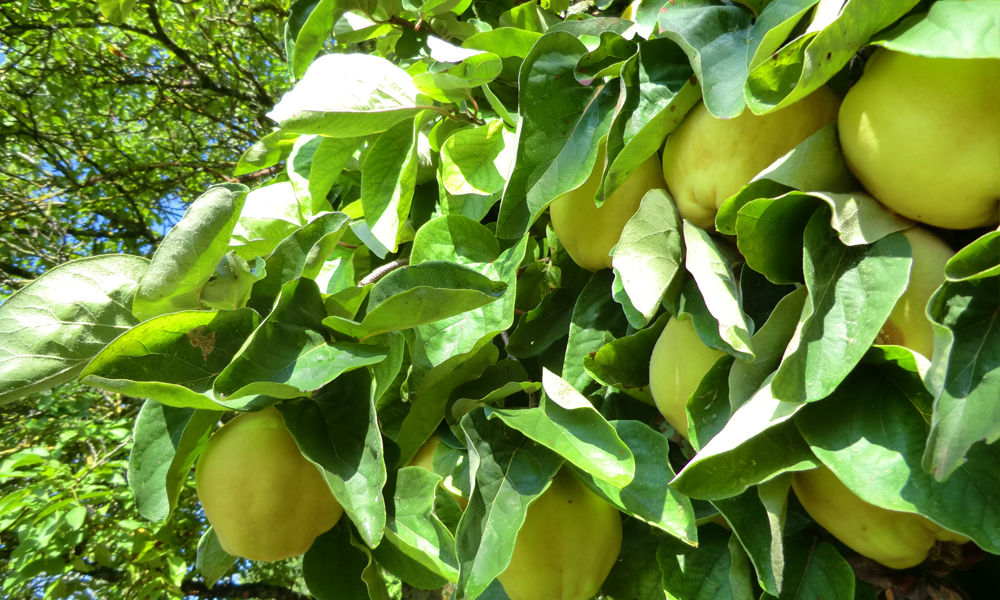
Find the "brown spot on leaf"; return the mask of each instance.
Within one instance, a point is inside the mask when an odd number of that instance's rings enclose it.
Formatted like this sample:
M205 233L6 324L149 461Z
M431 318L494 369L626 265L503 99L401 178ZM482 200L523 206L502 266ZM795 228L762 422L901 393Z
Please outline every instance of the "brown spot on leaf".
M205 334L205 326L199 326L187 332L187 336L191 345L202 350L203 358L206 362L208 357L214 349L215 339L215 331Z

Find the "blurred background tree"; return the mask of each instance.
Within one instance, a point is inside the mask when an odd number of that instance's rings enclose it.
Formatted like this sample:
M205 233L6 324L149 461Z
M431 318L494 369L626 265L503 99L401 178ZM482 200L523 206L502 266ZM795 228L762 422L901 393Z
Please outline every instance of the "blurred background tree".
M109 23L95 2L28 0L0 3L0 300L51 267L73 258L116 252L151 255L160 239L196 197L212 184L236 180L250 185L273 174L270 170L231 178L239 154L274 127L266 115L290 83L283 50L284 3L235 0L149 1L137 4L123 25ZM25 401L4 406L0 416L0 576L0 597L13 600L44 598L130 599L175 598L306 598L300 583L300 560L260 565L242 561L210 591L195 570L195 548L206 525L189 486L182 497L180 513L164 526L147 523L138 515L125 479L133 424L141 400L102 393L69 383Z
M211 184L237 180L248 184L272 174L272 170L231 178L239 154L275 126L265 116L291 83L284 61L283 28L287 10L283 1L207 0L147 0L135 6L125 23L116 26L104 18L96 3L67 0L25 0L21 2L0 2L0 297L7 296L45 270L72 258L115 252L148 255L189 204Z

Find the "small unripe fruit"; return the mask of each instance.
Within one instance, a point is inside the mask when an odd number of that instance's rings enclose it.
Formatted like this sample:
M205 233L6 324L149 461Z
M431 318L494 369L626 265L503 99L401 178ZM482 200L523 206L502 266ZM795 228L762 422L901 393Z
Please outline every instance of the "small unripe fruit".
M654 347L650 362L650 391L658 409L670 425L682 436L688 439L688 421L686 411L686 405L689 398L696 390L705 374L724 353L705 346L700 340L690 319L680 321L675 318L670 318Z
M196 490L204 511L222 546L229 554L257 561L276 561L302 554L308 550L316 537L332 528L342 516L343 511L317 467L303 456L276 408L270 407L261 411L239 415L218 430L208 441L198 461L196 472Z

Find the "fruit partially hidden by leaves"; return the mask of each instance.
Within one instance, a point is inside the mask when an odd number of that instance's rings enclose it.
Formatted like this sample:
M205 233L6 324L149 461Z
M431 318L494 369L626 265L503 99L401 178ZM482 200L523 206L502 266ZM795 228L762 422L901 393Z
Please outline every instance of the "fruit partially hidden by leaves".
M822 466L816 469L795 473L791 484L800 502L813 519L843 543L860 554L891 568L902 569L921 564L937 541L965 544L969 539L945 529L918 514L887 510L864 501L843 484L829 468Z
M710 114L703 103L699 103L686 116L676 130L667 137L663 153L663 174L668 190L675 200L680 216L703 229L714 228L715 217L719 207L759 173L825 125L836 120L840 100L830 89L823 87L795 103L778 111L758 116L747 110L734 119L718 119Z
M595 196L600 186L605 159L605 145L601 143L593 171L583 185L559 197L551 203L549 209L552 225L561 243L575 262L580 266L593 272L612 267L612 257L608 254L618 242L622 232L629 219L635 214L644 195L652 189L665 189L656 156L652 156L640 164L604 202L599 209L596 205Z
M524 524L518 533L511 562L498 578L511 600L587 600L596 594L618 557L622 539L621 519L618 510L590 491L579 482L568 468L563 467L554 478L549 488L529 506Z
M207 518L218 536L222 546L228 553L257 561L275 561L303 554L310 547L317 536L332 528L341 517L343 511L317 467L303 456L276 408L271 407L257 412L241 414L218 430L208 441L198 461L196 473L196 489Z
M725 353L707 347L698 337L691 319L681 321L676 318L670 318L654 347L650 362L650 391L658 409L670 425L685 438L688 438L688 421L686 411L687 401L696 390L702 379L712 366Z
M945 280L944 271L946 262L956 253L939 238L922 228L914 227L902 232L911 245L913 259L908 287L897 302L888 319L880 331L876 343L903 346L928 358L932 357L934 336L932 324L926 314L926 307L932 295Z
M839 135L848 166L871 194L889 208L909 218L943 228L964 229L997 223L1000 212L1000 60L927 58L880 49L867 62L864 74L844 99L839 116Z

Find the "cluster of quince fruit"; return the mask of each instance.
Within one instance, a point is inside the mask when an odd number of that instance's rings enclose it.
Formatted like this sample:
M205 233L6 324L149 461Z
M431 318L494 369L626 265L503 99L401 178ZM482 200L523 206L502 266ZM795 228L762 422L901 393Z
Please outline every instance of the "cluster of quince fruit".
M274 407L238 415L212 435L199 458L196 471L196 488L201 505L225 552L256 561L276 561L304 554L318 536L334 527L344 513L317 466L302 455L280 412ZM508 568L498 577L511 600L584 600L595 595L618 557L623 533L619 511L582 485L567 467L561 468L548 487L529 507ZM434 434L417 452L408 464L434 472L433 458L441 439ZM461 491L446 482L446 486L464 511L468 501Z
M579 266L594 271L611 267L611 252L647 190L667 189L683 218L699 228L713 229L718 208L762 170L828 123L837 121L846 162L865 188L888 208L917 221L941 228L970 228L997 223L1000 205L1000 72L994 61L926 58L880 49L869 60L865 73L843 100L826 87L783 109L760 117L748 111L733 120L719 120L698 104L666 141L661 160L652 155L598 208L594 200L606 159L603 143L591 175L582 186L556 199L550 206L551 222L564 248ZM277 409L271 408L235 417L210 438L197 464L197 491L208 519L227 553L255 560L273 561L305 553L317 536L335 526L343 512L318 467L303 457ZM622 535L619 511L586 489L565 466L529 508L509 566L499 578L512 600L585 600L596 593L618 556ZM792 488L813 519L854 550L894 569L918 565L937 541L968 542L917 514L890 511L864 502L825 468L796 473ZM686 404L707 371L723 353L703 345L690 321L669 320L652 352L649 387L659 411L681 436L688 437ZM928 358L933 350L933 331L923 309L943 279L943 269L953 250L928 230L916 225L903 233L913 248L910 284L883 328L879 342L902 345ZM432 458L439 442L435 435L410 463L433 471ZM464 509L466 500L457 489L451 490Z
M551 223L566 251L579 266L594 271L611 267L613 250L625 225L648 190L665 188L672 196L681 217L697 227L714 231L717 209L759 173L825 125L836 121L843 153L849 168L870 194L889 209L918 222L940 228L966 229L996 224L1000 215L1000 71L996 60L928 58L878 48L868 61L863 75L842 100L826 86L788 107L760 116L747 111L733 120L716 119L701 102L667 138L659 165L654 154L597 208L594 199L605 163L602 145L592 174L582 186L556 199L550 206ZM897 570L923 562L936 541L964 543L969 541L916 514L890 511L862 501L826 468L796 473L792 487L801 503L815 520L853 550ZM689 435L686 405L706 373L723 353L703 345L690 320L670 319L657 342L650 361L650 392L665 420L685 439ZM909 284L880 333L877 342L903 346L929 359L933 352L933 329L924 309L944 278L944 266L955 252L934 234L917 224L903 233L911 245L913 259Z

